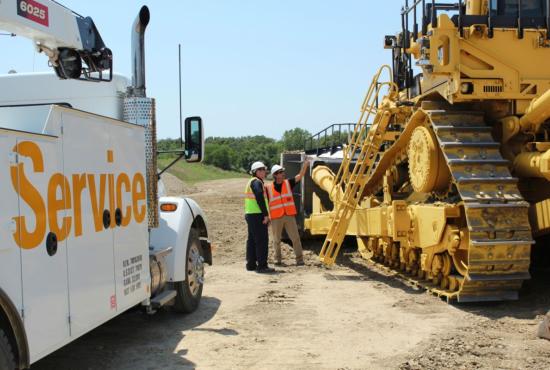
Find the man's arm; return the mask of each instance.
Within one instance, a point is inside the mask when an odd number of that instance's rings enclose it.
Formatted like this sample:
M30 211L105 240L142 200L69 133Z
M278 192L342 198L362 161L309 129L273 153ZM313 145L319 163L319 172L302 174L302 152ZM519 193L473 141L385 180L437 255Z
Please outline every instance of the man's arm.
M310 164L310 163L309 159L306 158L303 165L301 170L300 173L296 175L294 179L296 183L300 182L303 177L305 174Z
M264 217L268 217L269 215L268 211L266 207L265 202L263 187L263 183L259 180L256 180L252 182L251 187L254 194L259 207Z

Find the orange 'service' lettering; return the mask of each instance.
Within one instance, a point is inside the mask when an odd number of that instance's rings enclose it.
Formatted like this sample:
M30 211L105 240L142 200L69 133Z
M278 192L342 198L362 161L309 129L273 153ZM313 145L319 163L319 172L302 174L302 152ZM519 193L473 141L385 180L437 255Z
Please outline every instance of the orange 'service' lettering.
M98 232L103 230L103 215L105 200L105 191L106 175L101 173L100 178L100 182L99 201L97 197L95 177L92 173L87 175L88 180L88 184L94 222L95 231Z
M114 177L113 173L108 175L109 197L109 208L111 216L110 228L112 228L116 227L115 211L115 207L114 182Z
M82 235L82 215L81 196L82 192L86 187L86 174L72 174L73 194L74 220L74 235L78 236Z
M48 181L46 199L46 203L39 190L34 186L25 173L25 167L22 161L10 166L11 185L19 196L31 209L35 219L34 230L29 230L26 216L13 217L16 223L16 228L13 237L17 245L24 249L31 249L37 247L44 240L48 226L50 231L56 234L58 241L63 241L69 236L74 224L74 236L78 237L83 234L82 213L83 209L82 194L87 187L89 193L91 213L95 231L100 232L104 230L103 219L103 213L105 208L107 186L109 192L108 205L111 215L110 229L116 226L115 215L115 206L123 210L123 193L131 194L131 204L126 205L122 213L121 226L126 226L130 224L133 215L136 223L142 223L146 216L146 206L143 202L146 198L146 188L144 176L140 173L135 173L131 181L129 175L123 172L117 175L112 173L93 174L87 173L70 175L71 182L63 173L56 172L52 174ZM13 148L13 152L22 157L27 157L31 159L33 173L44 173L44 160L40 147L37 143L29 141L22 141ZM114 155L113 151L108 151L107 158L108 163L114 163ZM99 175L99 189L97 189L96 179ZM63 218L59 219L60 211L64 211Z
M117 178L116 187L117 201L116 206L122 210L123 207L122 202L122 192L123 194L122 188L123 184L125 189L124 192L129 192L130 188L130 182L129 177L125 173L121 173ZM128 205L122 213L121 226L126 226L130 223L132 215L132 207Z
M10 172L12 185L18 194L31 208L35 216L35 229L32 231L28 231L25 216L14 217L16 224L16 229L13 234L16 244L23 249L31 249L37 247L43 239L46 229L46 207L42 198L39 192L32 184L25 175L23 162L10 167ZM13 151L21 156L29 157L32 161L34 172L41 173L44 171L44 164L42 154L38 145L32 142L24 141L16 145Z
M145 181L143 175L139 173L136 173L133 179L132 190L132 199L134 215L135 222L141 223L144 219L146 215L146 208L145 204L139 205L138 202L146 199L145 192Z
M113 163L114 161L114 154L113 150L107 150L107 162L109 163Z
M58 211L67 210L71 208L71 200L70 187L67 178L60 173L54 173L50 179L48 187L48 213L49 227L51 231L56 234L58 242L65 240L69 233L71 228L71 224L72 220L70 216L63 217L61 227L58 223ZM61 197L57 198L57 189L61 188Z

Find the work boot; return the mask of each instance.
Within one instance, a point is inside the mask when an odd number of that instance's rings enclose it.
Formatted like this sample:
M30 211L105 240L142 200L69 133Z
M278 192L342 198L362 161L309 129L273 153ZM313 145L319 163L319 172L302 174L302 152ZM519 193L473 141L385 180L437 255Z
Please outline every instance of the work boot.
M544 318L542 322L541 322L539 326L537 335L541 338L548 339L550 340L550 311Z
M268 267L258 267L256 270L257 273L266 274L268 274L276 272L276 270L272 268Z
M247 263L246 268L246 270L249 271L254 271L258 268L257 267L256 265L248 265Z

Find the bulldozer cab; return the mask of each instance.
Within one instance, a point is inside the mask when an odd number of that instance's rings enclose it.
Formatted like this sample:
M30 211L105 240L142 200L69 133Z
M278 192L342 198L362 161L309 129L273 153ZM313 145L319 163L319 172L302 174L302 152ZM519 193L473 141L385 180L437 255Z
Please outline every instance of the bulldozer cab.
M547 2L546 0L492 0L490 3L491 16L501 16L518 17L520 13L524 17L541 17L546 16Z

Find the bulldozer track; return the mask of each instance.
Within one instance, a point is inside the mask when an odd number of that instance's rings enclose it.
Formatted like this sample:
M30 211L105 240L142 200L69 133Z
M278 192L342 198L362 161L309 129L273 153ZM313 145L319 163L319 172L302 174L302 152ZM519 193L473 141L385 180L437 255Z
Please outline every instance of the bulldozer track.
M494 140L491 134L491 128L485 124L482 112L429 111L429 116L437 138L452 175L453 181L461 198L469 232L469 239L467 274L463 279L456 294L458 301L500 300L517 299L518 293L524 279L529 279L530 247L533 242L528 219L528 203L524 201L517 187L517 179L510 174L507 161L501 156L499 143Z
M459 204L466 220L469 238L467 251L463 250L453 255L455 268L463 271L447 276L449 283L445 289L423 275L412 274L393 268L404 279L450 301L455 300L460 302L514 300L518 298L518 292L524 280L529 279L530 249L533 242L528 217L528 204L521 195L517 187L517 178L512 176L508 167L508 161L501 156L499 143L494 140L491 134L492 128L485 123L483 113L477 112L438 110L425 111L429 124L434 132L452 176L452 182L460 199L454 202ZM399 160L395 160L393 164L404 161L402 155Z

